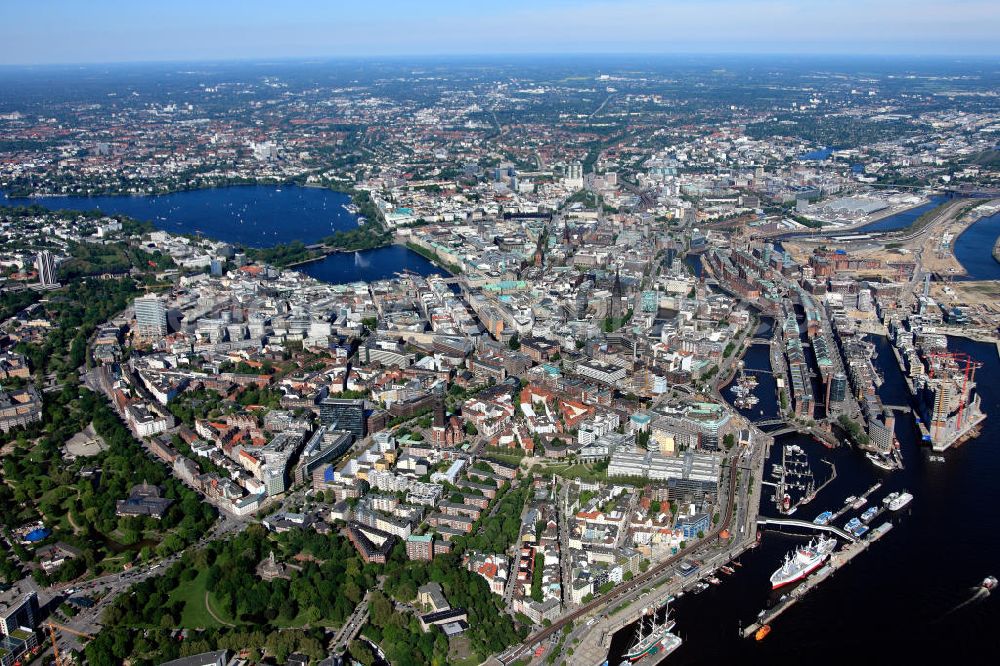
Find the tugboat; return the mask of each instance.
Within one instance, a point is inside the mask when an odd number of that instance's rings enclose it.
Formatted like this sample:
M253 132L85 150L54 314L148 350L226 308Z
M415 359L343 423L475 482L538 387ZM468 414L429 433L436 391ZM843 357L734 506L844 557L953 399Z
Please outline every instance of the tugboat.
M980 587L988 591L992 591L997 587L998 583L998 579L993 576L987 576L980 585Z

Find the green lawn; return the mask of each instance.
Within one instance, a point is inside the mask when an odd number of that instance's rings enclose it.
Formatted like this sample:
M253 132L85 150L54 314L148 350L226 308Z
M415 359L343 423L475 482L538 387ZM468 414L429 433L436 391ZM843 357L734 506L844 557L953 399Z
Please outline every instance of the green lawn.
M205 606L206 594L207 569L199 572L196 578L189 582L181 584L170 593L170 603L180 600L184 602L184 607L180 620L180 625L185 628L214 628L223 626L214 619ZM221 619L230 620L214 602L212 608ZM212 594L207 596L212 602Z

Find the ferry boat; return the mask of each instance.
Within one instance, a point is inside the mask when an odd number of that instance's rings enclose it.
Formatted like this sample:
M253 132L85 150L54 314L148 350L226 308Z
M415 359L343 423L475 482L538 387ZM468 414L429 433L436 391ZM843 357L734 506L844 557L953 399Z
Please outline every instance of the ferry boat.
M824 511L816 517L813 521L814 524L823 526L827 525L832 518L834 514L830 511Z
M888 503L888 508L894 512L900 510L909 504L913 500L913 495L908 492L903 491L893 498Z
M664 657L680 647L682 640L676 635L669 633L677 623L669 617L669 612L662 624L658 623L654 611L651 622L647 623L647 615L640 618L633 645L623 654L623 659L630 663L634 663L650 655L658 655Z
M798 548L786 556L784 563L771 576L772 589L777 589L783 586L803 579L820 567L837 546L837 540L824 535L804 546Z
M866 524L870 522L876 515L878 511L876 507L869 507L861 516L862 522Z

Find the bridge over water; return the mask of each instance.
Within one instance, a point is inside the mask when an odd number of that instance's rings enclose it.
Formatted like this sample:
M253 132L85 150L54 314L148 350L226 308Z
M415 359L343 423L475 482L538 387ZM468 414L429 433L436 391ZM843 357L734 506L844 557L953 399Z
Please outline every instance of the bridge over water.
M818 531L822 531L832 533L850 542L855 542L857 539L852 535L837 526L831 525L819 525L812 522L788 518L777 518L759 517L756 522L760 525L793 526Z

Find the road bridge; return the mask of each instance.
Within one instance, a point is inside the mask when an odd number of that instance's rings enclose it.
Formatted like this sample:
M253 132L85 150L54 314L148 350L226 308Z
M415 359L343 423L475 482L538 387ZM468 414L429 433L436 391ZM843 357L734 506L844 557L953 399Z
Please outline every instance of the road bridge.
M842 529L832 525L819 525L815 523L796 519L784 518L776 518L758 517L757 522L760 525L795 526L818 531L823 531L832 533L850 542L855 542L857 539L852 535Z

